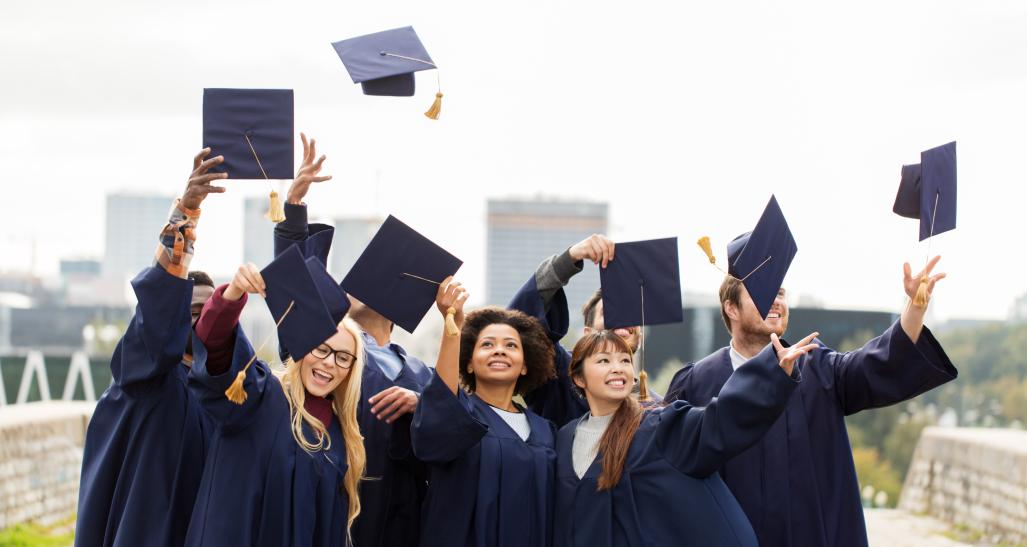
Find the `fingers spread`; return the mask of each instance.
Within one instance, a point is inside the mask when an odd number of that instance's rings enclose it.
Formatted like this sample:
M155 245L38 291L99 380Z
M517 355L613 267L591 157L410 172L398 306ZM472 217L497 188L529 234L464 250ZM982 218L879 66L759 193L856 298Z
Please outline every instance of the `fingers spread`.
M193 168L194 172L198 168L205 157L210 154L211 150L209 147L203 149L194 157Z

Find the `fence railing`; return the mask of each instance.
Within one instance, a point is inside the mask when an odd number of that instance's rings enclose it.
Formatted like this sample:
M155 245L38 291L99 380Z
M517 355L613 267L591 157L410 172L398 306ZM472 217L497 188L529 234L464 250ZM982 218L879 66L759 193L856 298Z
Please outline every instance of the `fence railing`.
M42 351L30 350L23 356L14 355L0 356L0 406L17 405L35 401L52 401L59 392L59 400L95 402L98 394L96 386L106 387L111 382L111 373L108 365L110 357L96 356L91 357L84 351L77 351L70 354L44 356Z

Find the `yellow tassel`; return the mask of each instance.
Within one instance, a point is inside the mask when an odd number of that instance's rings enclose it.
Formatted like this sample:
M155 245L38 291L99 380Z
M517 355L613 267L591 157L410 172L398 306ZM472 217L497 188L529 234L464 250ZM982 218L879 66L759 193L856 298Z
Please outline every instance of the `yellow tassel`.
M279 223L285 220L284 206L277 192L272 191L270 195L270 202L269 209L265 216L274 223Z
M650 397L649 395L647 381L648 377L647 372L643 370L639 374L639 401L643 402L648 401Z
M707 256L711 264L716 264L716 259L713 253L709 236L703 236L696 242L701 248Z
M439 117L441 109L441 102L443 95L441 92L437 92L436 97L432 105L424 114L427 117L436 121Z
M446 334L450 336L455 336L460 334L460 330L455 321L455 309L451 307L447 310L446 315L445 324Z
M248 396L243 386L246 374L246 370L245 368L239 372L231 385L225 391L225 395L228 400L238 405L242 405L246 401Z
M925 308L928 304L928 276L925 275L921 277L915 296L913 300L913 304L918 307Z

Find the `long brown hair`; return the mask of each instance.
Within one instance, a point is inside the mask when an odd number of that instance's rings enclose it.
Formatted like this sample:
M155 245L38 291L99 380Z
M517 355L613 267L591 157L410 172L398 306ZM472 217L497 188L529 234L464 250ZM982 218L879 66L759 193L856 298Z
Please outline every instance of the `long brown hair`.
M631 444L643 418L643 411L639 403L630 395L621 404L615 412L608 427L599 441L597 453L602 455L602 471L598 479L598 491L610 490L619 483ZM626 341L612 331L604 330L590 333L582 337L573 348L569 372L571 378L584 380L584 363L587 358L599 352L607 351L625 353L631 356L633 352ZM584 390L573 383L575 389L584 397ZM633 382L634 375L632 371L631 376Z

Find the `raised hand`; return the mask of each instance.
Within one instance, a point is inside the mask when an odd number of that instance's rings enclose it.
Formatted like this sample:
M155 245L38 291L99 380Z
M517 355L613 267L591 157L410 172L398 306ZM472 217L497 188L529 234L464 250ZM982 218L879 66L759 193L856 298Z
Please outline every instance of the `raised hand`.
M911 268L908 262L903 265L904 272L903 287L912 304L919 306L917 296L917 292L922 282L926 282L926 288L925 299L922 307L925 308L931 297L935 284L940 280L946 277L946 273L941 273L930 275L933 269L940 259L940 255L930 260L924 269L919 272L916 276L911 276Z
M569 249L569 253L572 259L576 261L587 259L604 268L614 259L615 251L615 243L604 235L598 234L594 234L574 245Z
M776 351L780 366L788 375L792 374L795 362L802 356L819 347L817 344L811 342L820 334L817 332L813 332L801 340L796 344L786 348L782 344L776 333L771 333L771 341Z
M250 262L239 267L233 279L223 293L223 297L227 300L235 301L240 299L244 293L255 293L260 295L266 297L266 285L259 271L255 265Z
M222 163L224 159L221 155L208 159L204 159L211 153L210 147L202 149L194 158L193 169L181 198L181 206L190 209L198 209L209 193L224 193L226 188L211 185L211 181L229 178L227 173L208 173L209 169Z
M414 412L418 402L418 394L414 391L397 386L392 386L371 397L368 402L372 404L371 411L378 419L390 424L398 418L405 414Z
M470 295L467 290L463 288L460 282L453 281L453 277L449 275L440 285L437 293L436 304L440 312L445 317L451 307L456 311L454 318L457 328L461 328L464 321L464 313L463 308L466 301Z
M303 161L292 184L288 191L287 202L291 204L301 204L312 183L324 182L331 179L332 175L319 176L326 155L321 155L315 162L316 154L316 143L314 139L307 140L305 134L301 133L301 139L303 146Z

